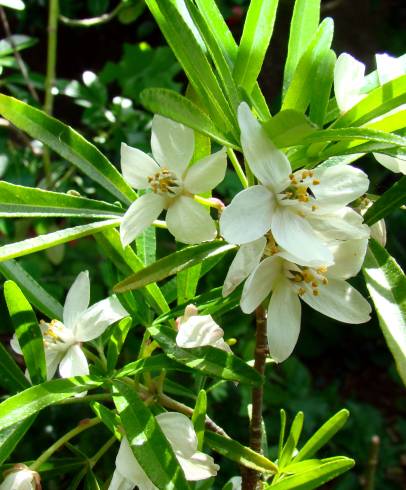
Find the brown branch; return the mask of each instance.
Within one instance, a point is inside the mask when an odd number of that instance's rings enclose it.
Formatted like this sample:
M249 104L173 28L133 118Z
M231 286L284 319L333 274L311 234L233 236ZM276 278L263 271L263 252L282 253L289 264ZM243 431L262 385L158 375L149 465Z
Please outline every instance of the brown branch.
M10 27L4 8L0 6L0 18L8 41L13 49L13 53L25 82L30 93L36 102L39 102L39 98L34 86L31 81L25 64L19 52L12 36Z
M264 307L260 306L256 309L256 335L255 358L254 367L262 377L265 372L266 359L268 352L268 347L266 329L266 313ZM262 432L263 389L262 385L252 390L252 411L250 427L250 448L259 453L261 452ZM247 469L243 471L242 480L242 490L254 490L258 487L260 477L259 473L251 469Z
M378 460L380 445L380 440L379 436L375 435L371 438L371 443L364 479L364 483L363 488L366 490L374 490L375 486L375 475L378 464Z

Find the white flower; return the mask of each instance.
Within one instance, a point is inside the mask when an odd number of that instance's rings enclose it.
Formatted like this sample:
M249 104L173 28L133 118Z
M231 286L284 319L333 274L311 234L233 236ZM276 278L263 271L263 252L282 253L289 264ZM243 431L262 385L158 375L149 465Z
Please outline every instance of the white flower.
M168 229L177 240L184 243L196 243L213 240L217 233L215 224L206 207L195 201L193 195L209 192L223 180L227 164L225 148L202 159L190 166L195 147L193 130L163 117L157 115L153 118L152 127L151 146L154 159L138 149L130 147L123 143L121 149L121 167L124 178L134 189L147 189L152 190L136 200L125 213L120 228L121 240L124 246L128 245L166 209L166 221Z
M362 88L365 84L365 65L346 53L342 53L338 58L335 66L334 77L334 87L337 104L342 113L346 112L364 98L367 94L362 92ZM377 72L379 84L382 85L403 75L406 73L406 62L400 58L395 58L385 53L376 55ZM379 153L373 153L375 159L385 167L393 172L406 174L406 160ZM403 105L384 115L387 116L392 112L396 112L406 109L406 104ZM383 118L381 116L373 121Z
M95 339L101 335L110 325L128 315L127 311L123 308L117 297L113 296L100 301L89 307L90 295L90 288L89 273L86 271L79 274L70 288L65 301L63 312L63 322L54 319L49 323L42 321L40 325L43 334L47 374L48 379L52 379L59 365L59 373L62 378L85 375L89 374L89 366L85 355L81 348L81 343ZM17 353L22 354L17 338L15 334L10 345Z
M238 193L221 214L220 225L221 233L229 243L244 244L257 240L270 230L278 244L293 255L307 261L317 258L322 264L331 264L332 256L326 244L331 239L345 240L351 238L365 238L369 232L367 227L362 225L362 218L346 205L365 193L369 184L367 175L359 169L346 165L298 171L292 174L290 162L284 154L275 147L260 124L252 114L247 104L242 103L237 113L241 130L241 142L244 153L253 172L262 185L256 185Z
M185 309L184 316L177 319L178 331L176 342L179 347L186 348L192 348L206 346L212 346L226 351L227 352L231 352L229 345L223 340L224 332L222 329L213 319L211 315L198 315L198 310L194 305L190 304Z
M219 468L217 464L214 463L213 458L197 450L198 444L197 437L191 422L185 415L174 412L167 412L157 415L156 420L172 448L187 480L192 481L204 480L216 475ZM116 460L116 468L108 490L132 490L136 486L141 490L154 490L157 488L149 479L135 457L133 453L126 437L123 437Z
M327 316L346 323L358 324L368 321L371 309L369 304L356 289L345 281L349 278L355 276L361 268L367 248L367 239L357 239L329 245L334 259L334 265L327 267L317 267L298 265L293 257L285 251L276 249L273 241L269 244L261 240L262 251L268 256L254 267L244 285L240 306L245 313L251 313L272 293L268 308L267 323L268 340L271 357L277 362L281 362L288 358L296 344L300 330L301 312L300 298L311 307ZM228 281L233 284L237 282L231 277Z
M15 469L8 473L0 485L0 490L35 490L41 488L40 483L40 479L38 473L29 469L29 468L24 465L16 465Z

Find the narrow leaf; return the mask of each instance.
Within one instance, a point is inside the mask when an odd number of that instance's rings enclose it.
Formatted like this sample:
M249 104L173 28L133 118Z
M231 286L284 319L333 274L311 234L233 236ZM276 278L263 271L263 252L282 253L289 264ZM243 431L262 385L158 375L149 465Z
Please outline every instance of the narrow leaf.
M312 458L317 452L321 448L344 426L348 419L349 415L349 411L345 409L342 409L321 426L310 438L302 448L294 459L294 463Z
M161 325L148 327L150 333L162 348L168 357L191 368L199 371L207 375L218 377L224 379L248 384L252 386L259 386L262 382L262 378L257 371L250 367L243 361L237 357L220 349L209 346L205 347L188 349L179 347L176 343L176 333L173 329Z
M292 424L290 432L286 442L283 447L281 452L280 459L278 459L278 465L281 470L290 463L298 442L303 426L304 415L303 412L298 412Z
M272 141L277 147L281 148L298 145L304 137L316 131L316 128L305 115L300 112L291 109L281 111L278 113L271 119L262 124Z
M366 281L367 287L376 310L381 328L387 344L394 358L400 377L406 386L406 278L402 270L396 262L380 244L371 238L364 264L363 273Z
M192 417L192 420L197 437L198 441L198 449L200 452L203 448L205 430L205 426L207 407L207 396L205 390L200 390L196 401Z
M158 354L144 359L140 359L136 361L132 362L128 364L122 368L115 374L115 378L120 378L130 376L135 376L144 372L157 371L159 372L163 370L171 371L169 370L185 371L189 372L190 369L175 361L162 354Z
M313 466L306 471L289 476L286 477L280 480L275 484L269 485L266 489L273 490L312 490L321 487L327 482L333 479L352 468L355 464L354 460L344 457L337 457L323 460L322 459L318 467Z
M333 50L328 50L321 59L316 69L316 75L313 80L313 85L310 100L310 111L309 116L311 121L323 128L326 113L333 83L335 65L337 57Z
M2 181L0 184L0 217L70 217L93 218L112 218L123 215L124 211L120 207L100 201L34 188L26 187L12 184Z
M124 203L129 204L135 199L136 195L117 170L98 149L70 127L41 111L7 95L0 94L0 114L21 130L26 131L30 136L43 142L62 157L76 166L85 174L99 184Z
M6 302L11 319L15 329L19 344L22 350L25 362L31 379L34 384L41 383L47 379L47 373L45 361L44 346L43 337L36 317L34 311L17 284L12 281L6 281L4 285L4 291Z
M32 416L20 422L18 422L14 425L0 431L0 466L4 463L12 453L17 445L32 425L36 417Z
M127 438L135 457L152 483L160 489L174 488L181 490L188 490L189 486L176 458L172 448L161 430L153 415L133 389L121 381L112 381L116 392L114 400L126 433Z
M403 177L378 198L365 214L364 219L366 223L370 226L388 215L395 210L406 204L406 176Z
M204 260L220 254L224 254L230 250L236 249L234 245L226 245L220 239L212 242L208 242L198 245L187 247L179 251L169 255L159 260L117 284L114 288L114 292L123 292L134 289L140 288L150 283L158 281L175 274L180 271L196 265Z
M207 445L215 451L229 459L248 468L253 469L262 473L278 473L278 467L271 460L234 440L229 438L224 437L216 433L210 431L206 431L205 436L205 441Z
M248 10L238 51L234 69L234 76L237 84L243 88L250 94L253 89L256 81L259 75L272 34L278 5L278 0L251 0Z
M4 277L17 283L25 296L29 301L33 305L40 311L49 318L62 318L63 309L62 305L41 286L19 263L14 260L4 262L0 262L0 272Z
M104 381L94 377L85 376L79 377L52 380L29 388L7 399L0 404L0 430L11 426L25 419L46 407L67 398L73 397L76 394L98 387Z
M156 88L147 88L142 91L140 95L141 102L148 110L179 122L187 126L208 136L220 144L232 147L238 149L239 145L227 136L219 131L208 115L201 110L198 106L187 98L170 89Z
M288 47L288 52L284 69L283 92L285 94L290 84L300 59L307 48L318 28L320 16L320 0L296 0L295 3L290 28Z
M42 250L64 243L86 236L94 234L109 228L116 227L120 224L120 219L112 219L65 229L28 239L16 243L5 245L0 248L0 262L9 260L13 258L19 257Z
M107 349L107 368L108 372L112 371L116 366L121 350L123 346L128 333L132 324L132 320L131 317L124 318L114 326L112 331L109 337Z
M122 436L120 429L121 425L121 419L114 411L110 410L103 405L97 402L90 402L90 407L96 415L118 440L121 440Z

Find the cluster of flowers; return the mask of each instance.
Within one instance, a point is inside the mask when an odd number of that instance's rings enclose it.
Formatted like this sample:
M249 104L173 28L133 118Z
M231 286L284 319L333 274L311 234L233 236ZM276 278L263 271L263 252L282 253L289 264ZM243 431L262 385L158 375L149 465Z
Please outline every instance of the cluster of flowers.
M304 169L293 172L288 157L273 144L245 102L237 109L243 154L259 183L240 192L222 212L219 221L221 237L240 247L229 269L223 288L223 295L227 296L244 281L240 304L244 313L251 313L270 296L267 317L269 351L275 362L283 362L292 352L299 336L301 316L301 299L311 307L329 317L352 324L367 322L371 309L369 303L346 281L359 272L365 256L370 230L363 222L362 216L350 205L367 191L369 182L366 174L351 165L320 166L313 170ZM190 244L213 240L218 235L217 226L206 206L210 201L199 196L211 192L225 177L227 158L225 148L194 163L195 143L193 130L160 116L155 116L152 125L151 145L153 158L141 151L123 144L121 151L122 176L135 188L144 192L125 212L120 228L122 246L127 246L166 210L166 227L179 242ZM62 319L39 324L43 335L48 380L53 378L59 366L59 376L67 377L89 374L89 365L81 343L97 339L110 325L129 315L114 295L90 306L90 285L88 272L80 272L67 294ZM167 412L157 416L156 420L171 446L188 480L202 480L216 475L218 468L211 457L197 450L197 438L190 420L183 414ZM177 344L185 349L209 345L230 352L229 344L223 340L224 332L210 315L198 315L195 305L189 305L178 322ZM334 83L337 105L344 113L365 96L362 92L365 66L347 54L342 54L337 60ZM127 439L123 437L116 460L116 469L109 488L113 490L138 488L148 490L156 488L135 459ZM39 488L39 474L25 467L15 467L0 485L0 490L15 489L22 490ZM379 82L383 84L406 72L404 63L385 54L376 56ZM405 161L390 156L374 155L377 160L392 171L406 173ZM17 353L23 353L15 336L10 344Z

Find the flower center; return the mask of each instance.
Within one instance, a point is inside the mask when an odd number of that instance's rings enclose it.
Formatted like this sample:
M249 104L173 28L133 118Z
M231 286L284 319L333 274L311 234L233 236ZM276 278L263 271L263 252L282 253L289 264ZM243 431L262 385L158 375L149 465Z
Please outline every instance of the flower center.
M267 240L267 242L264 251L264 256L269 257L279 252L280 250L273 236L271 231L269 231L265 236Z
M314 172L310 170L303 170L289 175L290 184L281 195L281 200L296 200L302 203L309 203L312 199L314 202L314 197L309 186L314 185L320 185L320 180L314 177ZM314 212L318 207L312 203L311 208Z
M67 329L63 323L55 319L48 323L43 320L40 321L40 327L43 335L44 345L45 348L66 348L66 343L74 343L74 340L72 334L69 329Z
M319 287L328 284L328 280L325 275L327 271L327 267L321 266L316 269L308 267L296 265L297 264L288 263L286 274L287 278L295 285L295 289L299 296L303 296L307 292L311 292L315 296L319 296Z
M161 170L150 176L148 178L149 185L153 192L160 195L165 195L169 197L175 197L180 193L181 189L181 182L175 174L166 168L162 168Z

